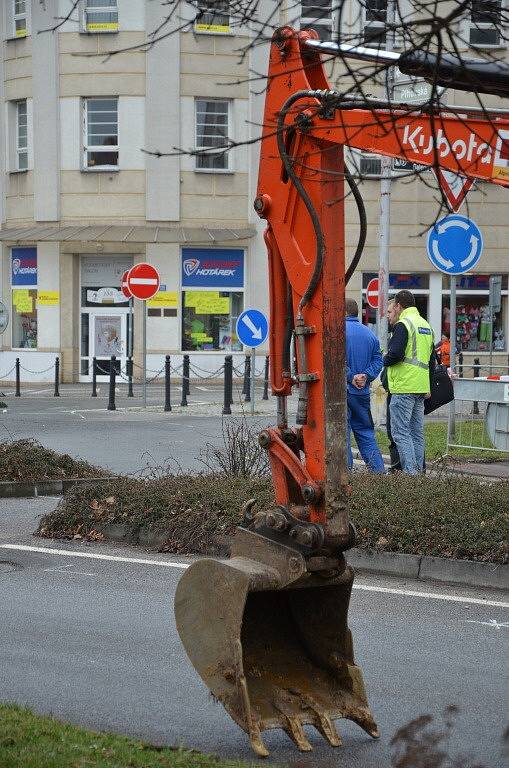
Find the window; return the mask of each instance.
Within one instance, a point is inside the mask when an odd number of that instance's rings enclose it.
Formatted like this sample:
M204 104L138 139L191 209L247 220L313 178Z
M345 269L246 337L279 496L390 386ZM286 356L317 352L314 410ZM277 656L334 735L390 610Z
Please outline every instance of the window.
M86 32L93 33L104 33L117 32L119 28L117 0L85 0L84 7L84 28Z
M182 351L242 351L242 346L236 334L236 322L243 308L243 292L204 290L184 290L182 294Z
M27 104L26 100L16 101L16 170L28 170L28 132L27 109Z
M196 156L196 169L209 170L230 170L230 153L223 150L214 151L214 148L223 148L228 146L230 114L230 101L214 99L215 100L196 99L195 103L196 115L196 148L198 152Z
M332 7L331 0L301 0L301 19L300 26L302 30L311 29L315 30L318 34L321 40L326 41L331 40L332 36Z
M195 31L199 32L216 33L231 33L230 22L229 0L209 0L209 2L199 2L198 7L199 14L195 24Z
M477 352L489 351L491 346L494 351L505 351L507 347L507 341L505 331L507 327L507 297L508 279L506 274L502 276L502 290L501 309L491 315L489 295L489 275L476 274L469 275L461 275L457 277L456 318L456 325L457 347L458 351ZM450 334L450 291L443 291L442 300L442 328L445 333Z
M502 0L472 0L472 6L470 18L469 41L471 46L488 47L498 47L503 44L502 17Z
M11 287L12 309L12 348L37 348L37 248L26 248L16 247L11 249Z
M359 173L362 178L368 176L373 177L380 177L381 173L381 156L364 154L359 156Z
M90 169L118 169L118 98L114 97L86 98L84 104L84 167Z
M373 47L385 47L386 41L387 0L365 0L364 11L364 20L363 41L366 46Z
M27 0L13 0L13 36L17 38L26 37L28 33L27 26Z

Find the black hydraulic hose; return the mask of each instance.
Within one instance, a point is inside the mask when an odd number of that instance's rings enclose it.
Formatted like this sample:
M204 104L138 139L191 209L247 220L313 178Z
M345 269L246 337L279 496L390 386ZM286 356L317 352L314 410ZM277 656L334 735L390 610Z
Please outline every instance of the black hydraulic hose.
M357 246L354 256L345 274L345 284L349 284L348 283L356 269L361 258L365 243L367 234L367 217L364 202L357 185L352 175L345 164L344 171L346 179L355 200L357 206L359 217L359 224L360 228Z
M320 92L308 90L300 90L289 97L282 107L278 117L277 132L277 143L280 156L286 171L306 207L311 218L316 238L316 258L313 273L309 283L299 303L299 316L304 306L311 300L322 272L324 251L324 238L318 215L308 194L294 170L292 162L286 150L284 138L284 122L291 105L302 98L311 97L319 98Z

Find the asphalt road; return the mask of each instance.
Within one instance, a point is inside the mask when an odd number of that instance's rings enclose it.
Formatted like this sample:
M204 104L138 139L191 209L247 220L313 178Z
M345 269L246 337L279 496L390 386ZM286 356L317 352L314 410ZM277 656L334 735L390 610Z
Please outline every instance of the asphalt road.
M61 398L48 397L45 393L24 394L21 398L7 397L8 408L0 413L0 436L9 439L34 438L49 448L84 459L96 465L115 472L128 473L136 472L146 466L191 469L205 469L197 460L206 443L221 444L223 424L222 416L223 396L222 387L193 386L188 408L180 408L180 393L175 393L174 410L164 413L161 404L165 400L161 389L153 387L150 392L149 407L143 411L140 398L126 399L124 389L116 411L107 411L105 397L92 398L79 387L70 387ZM257 393L255 417L250 416L250 404L241 404L241 392L235 392L234 415L223 417L229 421L240 418L244 412L257 431L261 424L275 423L275 400L262 401L260 388Z
M186 658L175 629L172 606L175 587L182 570L172 564L186 561L133 549L46 541L28 537L34 518L55 503L52 499L31 500L24 527L16 537L6 521L9 501L1 502L0 551L0 700L19 703L83 726L133 735L158 744L183 745L227 757L252 758L246 736L211 699ZM350 625L353 631L357 661L363 669L372 708L383 734L375 743L348 721L338 723L345 746L332 751L311 728L308 734L315 752L301 756L281 731L266 735L272 762L297 768L381 768L390 765L390 739L397 728L424 712L439 715L448 704L458 704L462 710L451 743L451 752L474 755L488 768L499 768L503 763L500 752L508 700L505 676L509 647L508 603L500 593L466 591L367 576L357 578L350 609ZM25 551L22 547L50 547L51 552ZM106 559L84 558L78 554L102 554ZM155 561L147 564L131 562L134 557ZM126 557L124 562L109 557Z

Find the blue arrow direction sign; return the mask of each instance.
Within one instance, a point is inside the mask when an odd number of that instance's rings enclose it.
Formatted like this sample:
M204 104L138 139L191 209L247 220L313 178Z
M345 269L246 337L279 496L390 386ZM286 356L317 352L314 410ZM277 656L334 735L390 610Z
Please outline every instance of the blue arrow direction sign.
M471 219L458 215L450 215L438 221L428 232L427 241L427 251L430 261L438 270L451 275L458 275L471 270L475 267L481 257L483 246L483 239L480 231L476 224Z
M236 325L236 330L238 338L243 345L254 348L262 344L268 336L268 321L266 316L259 310L250 308L243 311L238 318Z

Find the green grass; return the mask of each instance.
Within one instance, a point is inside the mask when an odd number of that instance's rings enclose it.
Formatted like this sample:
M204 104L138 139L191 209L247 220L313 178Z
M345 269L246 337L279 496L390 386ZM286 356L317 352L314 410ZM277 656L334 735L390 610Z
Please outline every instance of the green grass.
M50 717L38 716L27 709L12 705L0 705L0 768L249 768L247 763L224 760L182 748L161 748L152 746L137 740L106 733L98 733L60 722Z
M424 427L425 439L425 449L427 460L431 461L446 454L447 434L447 422L427 422ZM455 442L474 446L479 445L487 447L492 447L489 439L485 431L483 422L462 423L457 418L456 427L456 435ZM474 448L450 448L450 455L457 457L466 457L487 460L509 458L509 454L496 451L481 450ZM389 443L386 432L378 429L376 433L377 442L383 453L388 453Z

